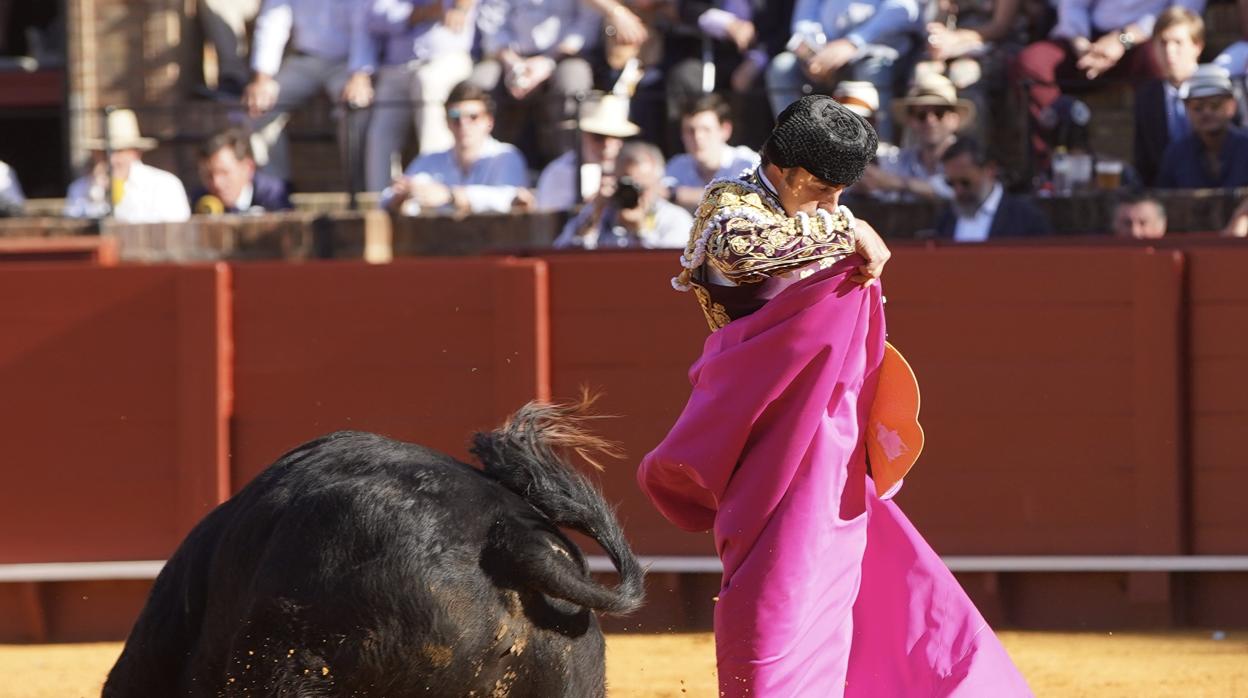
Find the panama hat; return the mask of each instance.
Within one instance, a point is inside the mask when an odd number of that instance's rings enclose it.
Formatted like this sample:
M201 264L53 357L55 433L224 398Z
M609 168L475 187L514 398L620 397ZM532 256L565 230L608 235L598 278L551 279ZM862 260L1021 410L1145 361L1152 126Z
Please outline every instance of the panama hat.
M855 113L864 118L871 118L879 108L879 96L878 91L872 83L864 81L843 81L838 84L833 93L833 98Z
M88 138L84 140L83 145L87 150L104 150L108 149L121 150L135 149L142 150L151 150L157 146L157 141L152 138L142 136L139 127L137 117L134 111L127 109L116 109L107 114L107 128L108 142L103 138Z
M909 88L905 97L894 99L893 104L894 117L899 121L904 121L907 116L907 110L913 106L942 106L957 110L961 115L964 127L973 122L976 114L975 105L971 101L957 97L957 89L951 81L942 74L926 73L916 77L914 82Z
M877 390L868 419L866 440L869 463L877 494L882 498L890 497L917 460L924 446L924 434L918 419L920 398L917 380L909 364L897 349L885 342L885 354L880 368Z
M1205 64L1199 66L1193 75L1181 85L1179 95L1182 100L1215 96L1233 96L1234 92L1229 71L1220 66L1212 64Z
M581 131L598 135L620 138L629 138L638 134L641 130L639 126L629 120L630 99L614 94L605 94L582 103L580 112L579 127Z

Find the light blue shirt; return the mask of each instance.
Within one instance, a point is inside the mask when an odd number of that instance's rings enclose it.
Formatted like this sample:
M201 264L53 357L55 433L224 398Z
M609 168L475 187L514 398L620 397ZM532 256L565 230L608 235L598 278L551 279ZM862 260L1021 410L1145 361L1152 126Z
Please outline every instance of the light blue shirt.
M1206 0L1057 0L1058 17L1056 25L1050 33L1053 38L1093 37L1102 32L1116 32L1129 25L1137 25L1146 35L1136 39L1141 43L1151 36L1157 16L1171 5L1187 8L1198 16L1203 14Z
M482 0L479 10L479 26L483 51L488 57L507 47L526 57L542 54L554 54L557 48L566 41L578 52L596 45L602 16L582 0Z
M720 168L708 179L703 179L699 173L696 161L692 155L686 153L675 156L668 163L665 173L665 178L670 186L692 186L703 187L714 179L735 177L745 170L753 170L759 163L760 159L757 153L745 146L724 146Z
M404 174L417 185L422 181L440 183L449 187L464 187L472 213L510 211L518 189L528 186L528 169L524 157L515 146L490 138L483 146L479 157L466 172L460 169L451 150L432 153L420 156L409 165ZM393 190L388 187L381 195L380 205L386 209L393 198ZM404 213L413 212L405 208Z
M330 60L346 62L352 72L368 68L375 63L375 57L370 54L373 46L367 35L367 20L368 0L264 0L255 22L254 40L251 63L254 70L271 76L276 74L280 67L287 43L292 41L295 51Z
M815 0L797 0L793 13L792 28L793 35L802 34L823 33L828 41L846 38L859 45L882 45L900 51L906 50L910 44L909 32L920 27L920 5L934 0Z
M424 0L417 2L410 0L371 0L367 15L367 25L371 56L380 55L382 63L389 65L405 64L414 61L426 61L436 56L451 53L467 53L471 51L476 21L476 3L468 13L466 25L461 32L453 32L440 22L423 22L413 26L407 21L415 7L430 4L440 0ZM441 0L448 9L454 5L455 0Z

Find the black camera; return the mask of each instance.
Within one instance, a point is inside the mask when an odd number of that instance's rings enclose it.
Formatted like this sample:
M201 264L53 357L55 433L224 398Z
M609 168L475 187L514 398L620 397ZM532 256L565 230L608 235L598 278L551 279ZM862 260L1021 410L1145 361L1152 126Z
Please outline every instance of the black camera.
M612 203L620 210L628 210L636 208L640 205L640 199L642 191L642 187L633 178L626 176L621 176L618 181L616 188L611 198Z

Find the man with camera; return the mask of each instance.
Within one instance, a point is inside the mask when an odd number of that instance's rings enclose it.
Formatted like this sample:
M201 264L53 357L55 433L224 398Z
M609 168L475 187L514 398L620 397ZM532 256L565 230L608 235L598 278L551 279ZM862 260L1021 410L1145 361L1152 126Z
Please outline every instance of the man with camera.
M642 142L629 142L622 147L616 161L616 178L606 177L597 196L585 205L579 213L567 223L554 244L556 248L604 249L609 248L681 248L685 246L693 220L688 212L665 199L662 181L665 165L661 151L654 145Z

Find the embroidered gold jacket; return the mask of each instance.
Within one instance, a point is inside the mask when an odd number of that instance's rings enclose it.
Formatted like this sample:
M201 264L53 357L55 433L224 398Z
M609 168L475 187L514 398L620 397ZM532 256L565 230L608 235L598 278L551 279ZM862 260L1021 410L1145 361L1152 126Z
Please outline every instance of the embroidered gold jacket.
M855 251L854 220L848 208L841 206L835 214L819 209L814 217L801 212L791 217L786 214L777 199L759 179L755 170L738 178L714 180L708 187L696 212L688 244L681 258L682 272L671 281L679 291L694 291L712 330L721 328L733 319L733 314L713 298L715 289L724 287L714 283L716 275L729 284L761 286L772 279L797 272L802 276L830 266Z

